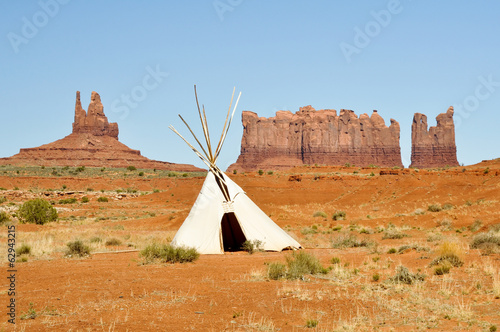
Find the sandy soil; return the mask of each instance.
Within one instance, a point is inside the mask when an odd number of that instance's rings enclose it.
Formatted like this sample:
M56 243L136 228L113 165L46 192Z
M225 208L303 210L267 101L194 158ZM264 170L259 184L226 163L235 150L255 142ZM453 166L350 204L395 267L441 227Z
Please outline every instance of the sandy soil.
M0 176L0 197L7 197L0 209L14 213L18 206L28 199L39 197L54 201L61 220L44 225L16 224L17 247L24 243L32 246L32 253L16 264L16 326L19 331L176 331L188 330L211 331L358 331L362 330L409 331L428 329L440 331L467 330L492 332L500 323L500 255L469 248L474 236L500 224L500 166L498 162L488 162L470 167L459 167L446 170L394 170L333 167L303 167L284 172L230 175L272 219L293 236L330 271L326 274L305 276L302 280L270 280L267 276L268 263L285 261L292 252L227 253L223 255L203 255L194 263L174 264L143 264L139 251L153 241L169 242L183 222L201 187L204 178L88 178L15 176ZM442 276L434 275L434 268L429 265L445 242L459 244L463 265ZM93 253L88 258L64 257L65 244L78 238L91 246ZM400 264L412 272L425 274L425 281L411 285L390 283ZM332 242L349 235L372 242L372 246L353 248L332 248ZM5 315L9 284L6 278L0 283L1 327L7 331L13 330ZM90 203L58 204L61 198L89 196ZM2 225L1 250L5 263L7 250L7 228ZM451 208L436 213L427 210L431 204L450 204ZM406 235L398 239L383 238L391 228ZM331 215L340 210L346 212L346 220L334 221ZM121 245L108 247L103 243L110 238L120 239ZM399 253L387 253L392 248L397 250L404 245L410 246ZM108 203L96 202L101 195L110 198ZM328 217L313 217L317 211L324 212ZM135 192L116 192L124 188L134 188ZM332 264L332 257L339 258L340 264ZM65 190L47 190L64 186Z

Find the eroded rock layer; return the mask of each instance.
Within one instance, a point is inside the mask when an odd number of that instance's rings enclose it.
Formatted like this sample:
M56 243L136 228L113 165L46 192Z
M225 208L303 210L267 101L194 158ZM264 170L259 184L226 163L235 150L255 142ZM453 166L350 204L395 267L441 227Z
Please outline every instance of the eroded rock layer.
M87 113L82 107L80 100L80 92L78 91L76 96L75 115L73 126L73 133L57 141L34 148L22 148L18 154L8 158L0 158L0 165L5 164L19 165L70 166L109 167L122 167L133 166L137 168L160 169L185 172L194 171L202 171L201 169L191 165L173 163L151 160L141 155L140 151L131 149L124 144L118 141L118 123L109 123L105 115L99 94L93 91Z
M454 112L453 107L449 107L446 113L441 113L436 118L438 125L428 128L426 115L419 113L414 114L412 126L412 146L411 163L410 167L422 168L426 168L450 166L459 166L456 154L455 135L455 131L453 119Z
M391 118L391 125L387 127L382 117L374 110L371 116L362 113L359 117L351 110L342 109L338 116L336 110L328 109L316 111L313 107L307 105L294 114L289 111L278 111L275 117L266 118L260 117L254 112L246 111L242 112L242 121L244 129L241 146L241 153L236 163L229 167L228 171L237 170L247 171L259 169L284 169L305 164L343 165L347 163L362 166L376 165L388 167L397 166L402 167L401 155L399 142L400 130L399 123Z

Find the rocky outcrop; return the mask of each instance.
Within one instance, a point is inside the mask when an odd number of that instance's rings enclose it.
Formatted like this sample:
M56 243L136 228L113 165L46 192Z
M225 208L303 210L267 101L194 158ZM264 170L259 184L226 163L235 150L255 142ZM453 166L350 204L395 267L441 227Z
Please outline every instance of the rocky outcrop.
M69 135L57 141L34 148L22 148L18 154L8 158L0 158L0 165L9 164L15 165L72 166L105 167L117 168L131 166L138 168L157 169L186 172L193 171L201 171L203 170L191 165L173 163L151 160L141 155L140 151L131 149L124 144L118 141L118 123L109 123L103 111L103 106L98 93L92 92L90 105L87 112L82 108L80 100L80 93L77 91L73 132Z
M80 93L78 90L76 94L75 114L73 126L73 133L88 133L97 136L109 136L118 139L118 123L109 123L107 118L104 113L101 101L100 96L97 92L93 91L91 95L91 101L88 108L88 113L82 107L80 99Z
M428 129L426 115L419 113L414 114L412 126L412 146L411 163L410 167L422 168L426 168L450 166L459 166L456 154L455 135L455 131L453 119L454 112L453 107L449 107L446 113L441 113L436 117L437 125Z
M259 118L256 113L248 111L242 112L242 121L244 129L241 146L241 153L236 163L230 166L228 170L231 171L235 169L245 171L260 169L284 169L305 164L343 165L347 163L359 166L377 165L389 167L396 166L403 167L399 143L400 129L398 122L391 118L391 125L387 127L382 117L374 110L371 116L362 113L358 118L352 110L341 109L339 116L336 110L328 109L316 111L313 107L307 105L294 114L289 111L278 111L275 117L265 118Z

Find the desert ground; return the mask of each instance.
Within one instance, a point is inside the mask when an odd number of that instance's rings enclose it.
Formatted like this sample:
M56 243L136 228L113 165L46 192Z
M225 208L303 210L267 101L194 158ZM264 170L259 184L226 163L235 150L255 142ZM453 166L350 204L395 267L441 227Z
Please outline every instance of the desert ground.
M16 249L30 247L16 257L16 325L8 324L9 280L4 277L0 284L1 330L10 331L290 331L404 331L426 330L447 331L496 331L500 326L500 241L478 245L478 238L488 233L492 239L500 239L500 158L471 166L425 170L319 166L306 166L284 171L228 174L273 220L301 243L306 254L318 258L324 268L322 273L304 275L296 279L286 277L275 280L268 275L269 265L293 259L294 252L229 252L222 255L203 255L193 262L172 264L159 261L147 262L140 252L151 243L168 244L188 213L204 181L204 173L175 173L167 171L60 167L26 167L0 166L0 207L10 218L1 225L0 246L3 262L7 262L9 225L16 227ZM20 223L16 213L23 203L36 197L52 202L58 212L59 220L42 225ZM68 243L79 239L90 248L90 256L66 255ZM403 267L414 277L410 285L395 278ZM453 266L441 258L451 253L455 259ZM3 276L8 276L8 263L3 263ZM450 269L439 274L438 268Z

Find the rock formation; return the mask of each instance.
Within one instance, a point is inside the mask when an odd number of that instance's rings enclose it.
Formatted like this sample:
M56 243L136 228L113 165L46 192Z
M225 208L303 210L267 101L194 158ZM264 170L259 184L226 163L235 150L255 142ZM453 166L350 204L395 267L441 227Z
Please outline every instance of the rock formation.
M118 123L109 123L104 113L103 108L99 94L93 91L91 95L91 101L88 108L88 113L83 109L80 100L80 92L77 90L75 109L75 116L73 126L73 133L88 133L97 136L109 136L118 139Z
M265 118L259 118L256 113L248 111L242 112L242 121L244 129L241 146L241 153L236 163L229 167L229 171L234 169L246 171L260 169L284 169L305 164L316 164L343 165L347 163L359 166L377 165L389 167L396 166L403 167L399 143L400 129L398 122L391 118L391 125L387 127L384 121L377 111L373 111L372 115L362 114L358 118L352 110L341 109L339 116L336 110L327 109L316 111L312 106L305 106L294 114L289 111L278 111L275 117Z
M21 165L68 166L109 167L121 167L134 166L138 168L160 169L176 171L202 171L201 169L191 165L180 164L151 160L141 155L139 150L133 150L118 141L118 123L109 123L104 113L102 104L98 93L92 91L91 100L87 112L81 107L79 90L76 95L75 114L73 126L73 133L57 141L34 148L22 148L18 154L8 158L0 158L0 165L4 164Z
M456 155L455 132L453 118L454 111L453 107L449 107L446 113L441 113L436 117L437 125L428 129L426 115L419 113L414 114L412 126L412 146L411 163L410 167L422 168L426 168L450 166L459 166Z

